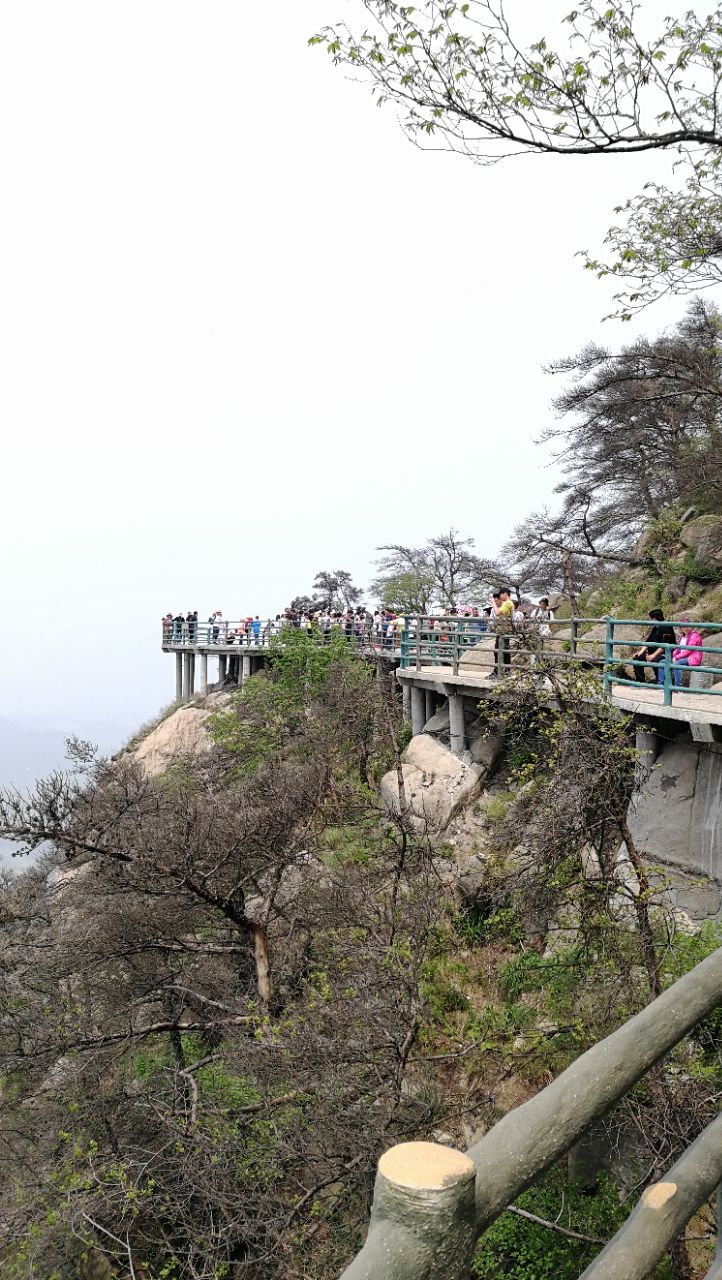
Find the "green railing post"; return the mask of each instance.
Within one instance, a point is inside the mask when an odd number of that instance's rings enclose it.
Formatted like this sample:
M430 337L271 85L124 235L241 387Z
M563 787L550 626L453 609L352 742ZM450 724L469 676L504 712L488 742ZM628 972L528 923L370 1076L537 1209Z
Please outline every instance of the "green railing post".
M420 616L417 617L416 638L416 670L420 672L421 666L421 656L422 628L423 618Z
M670 706L672 702L673 672L672 667L672 647L666 643L664 655L664 693L663 700L665 706Z
M607 617L606 622L605 651L605 662L603 682L604 686L604 695L607 699L611 698L612 692L612 671L614 659L613 639L614 637L614 621Z
M404 627L401 638L400 656L401 654L400 667L403 669L407 667L409 663L409 639L410 633L408 616L404 616Z

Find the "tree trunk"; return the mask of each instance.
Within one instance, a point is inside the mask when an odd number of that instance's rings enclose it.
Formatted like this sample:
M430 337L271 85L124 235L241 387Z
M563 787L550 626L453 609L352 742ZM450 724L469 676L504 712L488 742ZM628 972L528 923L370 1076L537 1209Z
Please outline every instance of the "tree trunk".
M254 951L258 992L261 1003L266 1006L270 1003L272 996L272 986L270 972L270 964L267 931L261 924L251 924L251 930L254 942Z

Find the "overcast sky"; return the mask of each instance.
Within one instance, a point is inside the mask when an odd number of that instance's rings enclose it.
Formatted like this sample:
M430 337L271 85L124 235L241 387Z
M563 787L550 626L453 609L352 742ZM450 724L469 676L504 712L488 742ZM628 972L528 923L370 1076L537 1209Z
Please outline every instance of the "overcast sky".
M4 605L0 714L115 720L132 727L174 696L173 659L160 654L159 619L169 609L275 614L323 568L347 567L366 586L376 546L388 541L416 542L453 525L473 537L480 554L492 554L529 508L552 500L554 472L532 440L549 420L554 385L541 366L596 337L610 343L668 324L684 304L658 307L633 326L600 325L612 292L583 271L574 250L598 249L614 205L636 190L658 161L517 159L488 170L445 154L422 154L405 140L392 109L377 110L366 88L347 80L307 38L325 20L353 14L357 0L213 1L141 0L38 0L0 8L0 144L4 189L1 275ZM545 17L566 7L553 2L534 5L541 35Z

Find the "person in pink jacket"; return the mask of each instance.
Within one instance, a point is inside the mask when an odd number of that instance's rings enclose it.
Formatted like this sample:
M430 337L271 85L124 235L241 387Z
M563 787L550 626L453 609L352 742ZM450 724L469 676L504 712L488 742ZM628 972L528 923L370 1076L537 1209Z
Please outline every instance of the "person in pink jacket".
M675 687L681 687L683 667L695 667L700 665L702 661L702 635L690 625L688 617L679 620L685 624L679 638L679 645L673 652L672 658L673 662L673 676Z

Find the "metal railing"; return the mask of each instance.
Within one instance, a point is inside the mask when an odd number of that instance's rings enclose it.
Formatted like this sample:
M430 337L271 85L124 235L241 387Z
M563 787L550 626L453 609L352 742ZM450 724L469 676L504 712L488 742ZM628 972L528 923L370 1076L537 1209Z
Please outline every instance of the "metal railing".
M343 1280L468 1280L476 1240L536 1178L573 1147L590 1125L607 1113L634 1085L722 1001L722 947L692 969L622 1027L576 1059L552 1084L504 1117L465 1156L450 1164L448 1148L430 1144L406 1144L390 1150L380 1161L368 1234L363 1248L343 1274ZM711 1123L659 1183L648 1187L623 1227L583 1273L584 1280L643 1280L722 1180L722 1116ZM719 1258L707 1278L718 1277ZM405 1154L408 1147L423 1149Z
M378 624L369 619L331 620L327 623L306 625L283 618L265 619L253 619L205 621L191 622L187 620L161 621L162 647L170 649L240 647L261 649L269 647L272 641L281 639L288 630L304 630L316 638L319 644L326 644L340 634L350 643L360 648L392 652L399 652L405 619Z
M649 619L583 618L537 622L533 619L498 630L480 618L451 616L421 616L406 619L400 650L402 668L420 671L425 667L448 666L456 676L464 660L482 640L494 641L493 649L489 643L489 665L499 677L511 674L513 670L536 665L558 667L574 664L596 670L602 675L605 695L611 696L615 685L638 687L646 681L643 668L650 667L656 675L655 685L662 690L664 705L671 705L673 692L681 687L685 669L691 678L686 693L722 696L722 662L717 666L705 664L704 655L722 655L722 647L703 643L705 634L722 633L722 621L695 622L690 626L671 619L663 624L680 632L692 629L701 634L702 645L681 645L686 657L700 655L700 662L675 662L674 653L680 642L653 644L654 651L662 650L662 658L654 664L643 658L633 664L639 668L642 679L629 678L623 668L632 661L631 653L644 645L644 636L630 639L620 635L620 628L633 627L647 633L655 623ZM591 634L593 628L604 628L603 636ZM719 688L710 687L715 680L721 684ZM565 633L560 647L559 632Z

